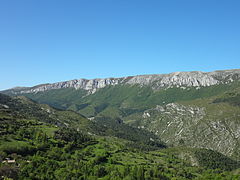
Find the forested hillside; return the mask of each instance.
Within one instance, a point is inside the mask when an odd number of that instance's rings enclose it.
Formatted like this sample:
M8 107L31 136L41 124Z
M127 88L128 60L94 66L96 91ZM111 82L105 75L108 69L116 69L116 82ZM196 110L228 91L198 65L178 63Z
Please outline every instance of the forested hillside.
M104 125L113 123L114 129L119 128L124 129L125 125L144 130L152 133L165 143L170 146L180 145L182 143L189 147L208 148L222 153L239 160L240 145L240 125L239 121L240 111L240 107L238 102L240 85L238 79L232 82L203 87L173 87L165 89L155 90L149 85L142 86L138 85L123 84L111 86L107 86L99 89L93 94L89 94L86 90L81 89L67 88L56 89L33 93L25 93L21 94L34 100L41 103L45 103L53 106L57 108L74 111L84 115L94 122Z
M233 160L219 153L202 149L190 149L183 146L177 148L170 148L159 142L155 142L154 136L149 136L150 143L146 140L141 140L137 138L127 138L120 134L120 128L115 129L119 134L112 133L114 130L113 122L105 119L106 127L110 121L109 130L102 131L102 134L94 134L94 123L75 113L67 111L60 111L45 105L41 105L22 97L12 98L1 94L0 103L0 162L0 174L2 178L6 177L14 179L170 179L174 178L181 179L211 179L211 177L222 179L239 179L239 162ZM74 118L73 124L63 125L68 123L67 118ZM58 119L58 113L65 114L65 119ZM91 132L82 130L87 126L92 130ZM49 116L50 109L55 116ZM138 130L139 134L145 131ZM135 128L128 132L134 132ZM47 112L43 107L48 108ZM118 120L117 124L122 124ZM79 123L79 127L74 125Z

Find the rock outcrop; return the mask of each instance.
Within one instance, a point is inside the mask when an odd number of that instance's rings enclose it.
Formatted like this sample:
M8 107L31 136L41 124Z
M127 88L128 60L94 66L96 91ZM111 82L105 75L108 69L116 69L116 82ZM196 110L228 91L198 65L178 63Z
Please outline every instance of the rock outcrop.
M79 79L62 82L55 83L51 84L44 84L28 88L25 87L21 88L16 88L10 89L10 93L14 94L33 93L41 92L50 90L54 89L69 88L82 89L86 90L90 94L95 93L97 89L103 88L107 86L112 86L120 84L127 84L134 85L136 84L142 86L150 86L154 89L161 89L165 88L165 89L173 87L194 87L198 88L210 86L219 84L224 83L229 83L235 80L240 80L240 68L235 70L231 70L208 72L202 72L198 71L188 72L178 72L167 74L143 75L134 76L119 78L92 79L91 80L85 79Z
M226 108L223 104L218 106L223 108L217 108L214 104L210 104L202 100L202 104L206 103L207 105L212 107L210 112L207 107L192 106L175 103L170 103L163 106L158 105L154 108L145 111L141 114L140 112L137 118L135 119L139 122L138 125L139 128L143 128L154 133L162 139L165 143L172 145L184 145L192 147L212 149L227 155L231 156L238 148L239 141L240 135L239 114L233 114L229 117L222 117L222 113L223 114L229 113L229 111L235 112L234 110L224 109Z

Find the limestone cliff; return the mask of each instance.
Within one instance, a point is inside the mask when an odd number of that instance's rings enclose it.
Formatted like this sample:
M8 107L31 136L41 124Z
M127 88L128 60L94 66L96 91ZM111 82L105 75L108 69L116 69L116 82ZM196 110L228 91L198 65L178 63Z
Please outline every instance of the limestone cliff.
M172 87L179 87L183 88L188 87L194 87L198 88L210 86L220 84L229 83L235 80L240 80L240 69L235 70L231 70L208 72L193 71L191 72L178 72L167 74L143 75L134 76L119 78L92 79L91 80L85 79L78 79L67 81L50 84L44 84L28 88L25 87L21 88L14 88L9 90L11 94L34 93L41 92L50 90L55 89L68 88L83 89L89 92L89 94L95 93L97 89L103 88L107 86L112 86L120 84L125 84L145 86L150 86L154 89L162 89L162 88L166 89Z

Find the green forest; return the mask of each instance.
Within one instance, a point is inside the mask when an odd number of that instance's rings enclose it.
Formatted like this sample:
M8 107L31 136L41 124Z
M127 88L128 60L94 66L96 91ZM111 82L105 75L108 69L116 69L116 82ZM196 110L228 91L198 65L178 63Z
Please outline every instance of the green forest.
M78 179L89 180L93 179L114 180L126 179L130 180L179 179L240 179L239 170L240 166L239 162L217 152L205 149L188 148L183 146L177 147L168 147L162 142L156 140L154 135L128 126L123 124L120 120L114 121L107 119L102 119L108 126L103 126L89 121L82 116L69 111L58 110L45 105L38 104L26 98L20 97L12 98L1 94L0 101L0 179L67 179ZM60 114L62 119L57 118ZM45 108L49 108L47 112Z

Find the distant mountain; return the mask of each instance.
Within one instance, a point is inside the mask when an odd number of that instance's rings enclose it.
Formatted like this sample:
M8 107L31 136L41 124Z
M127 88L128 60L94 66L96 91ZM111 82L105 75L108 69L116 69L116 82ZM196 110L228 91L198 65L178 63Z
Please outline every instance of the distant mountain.
M196 147L212 149L232 157L236 159L240 159L240 102L240 69L209 72L201 72L197 71L191 72L178 72L169 74L149 75L144 75L119 78L96 79L90 80L82 79L56 83L40 85L27 88L10 89L2 92L9 95L22 95L32 99L40 103L48 104L56 108L75 111L81 114L95 122L103 122L108 123L107 119L113 122L122 122L127 125L153 133L170 146L176 146L183 145L189 147Z
M186 87L197 87L195 88L205 87L222 84L227 84L240 79L240 69L233 70L229 70L209 72L194 71L192 72L178 72L167 74L144 75L124 77L122 78L116 78L94 79L89 80L87 79L79 79L62 82L55 83L51 84L43 84L28 88L26 87L18 87L5 91L6 93L13 94L33 93L42 92L55 89L69 88L82 89L87 91L90 93L95 93L99 89L109 86L129 84L132 85L151 86L154 90L165 89L175 87L185 88Z

